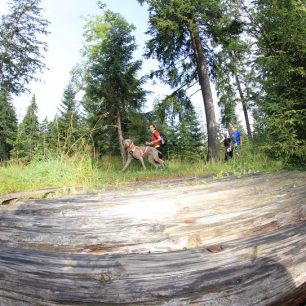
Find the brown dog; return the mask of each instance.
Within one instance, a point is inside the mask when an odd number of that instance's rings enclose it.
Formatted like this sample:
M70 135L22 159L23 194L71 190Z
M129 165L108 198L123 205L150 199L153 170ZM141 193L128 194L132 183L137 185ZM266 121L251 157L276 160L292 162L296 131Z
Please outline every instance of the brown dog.
M139 147L134 145L132 140L130 139L124 139L123 141L123 145L125 149L128 153L128 156L127 161L122 171L126 170L133 159L140 160L144 170L146 170L145 163L144 165L143 157L147 157L149 162L154 166L157 168L161 167L164 165L164 161L158 157L159 150L149 146L143 147Z

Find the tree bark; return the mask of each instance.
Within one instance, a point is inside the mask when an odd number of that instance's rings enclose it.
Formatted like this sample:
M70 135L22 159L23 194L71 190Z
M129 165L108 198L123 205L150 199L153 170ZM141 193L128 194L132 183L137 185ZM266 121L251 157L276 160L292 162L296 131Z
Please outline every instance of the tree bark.
M241 84L238 76L235 72L234 74L235 78L239 93L241 100L242 103L245 120L247 131L248 137L251 142L252 140L252 134L250 126L249 118L247 110L246 103L241 86Z
M118 134L119 146L120 151L123 165L125 164L126 160L126 156L122 141L123 141L122 125L121 122L121 114L119 109L117 112L117 130Z
M207 179L205 184L196 180L177 180L160 182L157 191L155 182L132 186L123 190L93 191L88 194L73 195L71 188L66 188L65 198L55 198L62 193L56 188L0 196L0 304L5 306L22 305L87 305L211 305L273 305L282 306L306 305L306 209L305 205L306 189L306 171L283 171L270 174L260 174L222 180ZM75 189L76 194L82 190Z
M219 148L217 138L217 128L214 108L208 72L207 65L197 26L189 27L189 31L191 36L192 42L193 47L197 65L198 76L202 94L205 111L207 125L208 141L208 161L213 160L220 160L220 155Z

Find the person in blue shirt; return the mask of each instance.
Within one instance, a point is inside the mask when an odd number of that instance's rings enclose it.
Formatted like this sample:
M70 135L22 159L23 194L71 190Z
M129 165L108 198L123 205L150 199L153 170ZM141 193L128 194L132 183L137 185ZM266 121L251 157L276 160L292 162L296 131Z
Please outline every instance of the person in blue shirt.
M241 134L239 130L232 124L229 124L230 136L234 149L239 149L241 147L242 143Z

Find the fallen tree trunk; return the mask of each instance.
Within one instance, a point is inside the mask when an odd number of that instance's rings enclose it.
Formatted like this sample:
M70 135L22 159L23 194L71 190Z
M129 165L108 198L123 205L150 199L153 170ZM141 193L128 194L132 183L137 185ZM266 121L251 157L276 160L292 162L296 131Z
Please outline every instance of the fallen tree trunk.
M306 202L306 172L282 172L274 175L259 175L236 179L228 179L208 183L202 180L186 184L169 182L155 188L145 185L127 191L75 196L66 196L59 199L23 200L0 206L0 305L94 305L122 303L144 305L266 305L270 304L281 305L302 305L306 298Z

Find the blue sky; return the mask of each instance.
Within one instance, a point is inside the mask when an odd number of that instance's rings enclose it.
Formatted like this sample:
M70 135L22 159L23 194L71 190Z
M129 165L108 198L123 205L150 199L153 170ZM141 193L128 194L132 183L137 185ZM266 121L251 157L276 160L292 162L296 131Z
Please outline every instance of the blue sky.
M85 23L84 19L99 13L96 0L42 0L42 5L44 9L44 17L51 22L48 29L50 33L45 39L48 45L48 51L45 55L45 63L49 69L39 76L43 80L40 82L34 82L30 84L30 94L24 94L19 97L15 97L13 101L20 121L23 117L26 109L31 99L31 95L35 94L39 109L38 111L39 119L42 120L46 117L50 120L52 120L62 99L64 89L68 84L70 77L70 71L75 65L81 61L80 51L83 45L83 27ZM136 27L134 34L139 47L135 54L135 58L141 58L144 51L145 41L148 37L144 34L147 29L148 15L146 8L141 6L136 0L104 0L108 8L123 15L129 23L133 23ZM153 100L158 97L162 98L171 91L167 86L160 84L155 85L149 83L145 85L145 89L152 91L152 94L147 97L147 109L151 109ZM201 93L197 92L192 98L193 103L202 122L204 110ZM157 67L157 63L152 60L143 59L143 68L140 74L144 74ZM0 0L0 14L7 13L7 0ZM216 103L217 99L214 90L213 91L217 119L219 112ZM191 94L197 90L196 86L189 94Z

